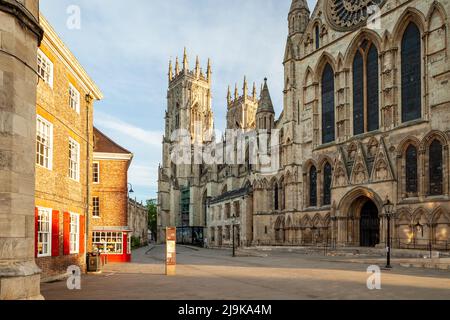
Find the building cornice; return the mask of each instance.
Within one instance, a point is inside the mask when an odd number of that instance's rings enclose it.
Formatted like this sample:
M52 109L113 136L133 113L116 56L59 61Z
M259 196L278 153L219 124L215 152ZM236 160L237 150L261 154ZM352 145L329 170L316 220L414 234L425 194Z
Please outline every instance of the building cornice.
M84 86L84 89L91 94L94 99L99 100L103 100L103 94L78 61L68 48L59 37L56 32L50 24L41 13L40 16L40 23L44 30L44 34L43 43L57 55L58 57L80 82L79 84Z
M0 0L0 11L6 12L14 16L24 25L32 32L36 35L38 42L39 46L43 38L44 32L43 28L40 25L37 17L34 17L30 12L24 5L19 2L15 0Z
M131 161L133 158L133 154L113 153L108 153L94 152L94 161L105 160L124 160Z

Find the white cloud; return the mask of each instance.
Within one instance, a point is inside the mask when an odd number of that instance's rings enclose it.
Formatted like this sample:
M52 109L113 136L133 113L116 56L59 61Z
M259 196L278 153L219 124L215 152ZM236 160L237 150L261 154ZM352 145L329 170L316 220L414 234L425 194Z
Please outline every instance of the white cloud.
M133 125L128 123L109 115L102 112L95 112L95 124L104 128L110 129L117 132L125 135L146 145L154 147L161 148L163 132L149 131Z
M148 188L157 188L158 170L158 166L149 166L138 164L133 164L129 171L129 181L133 184L131 185L142 186Z

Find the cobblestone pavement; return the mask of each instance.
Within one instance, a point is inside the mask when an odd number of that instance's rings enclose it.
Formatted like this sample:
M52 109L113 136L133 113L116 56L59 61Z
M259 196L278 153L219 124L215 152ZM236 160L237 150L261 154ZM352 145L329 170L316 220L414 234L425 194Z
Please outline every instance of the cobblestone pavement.
M450 300L450 274L449 270L410 269L397 266L391 271L382 271L382 290L368 290L366 284L368 277L367 266L362 263L352 263L343 259L316 255L306 255L295 252L270 252L264 255L232 258L230 250L221 250L201 249L178 246L177 276L167 278L164 274L164 246L140 248L133 253L133 263L125 264L108 264L101 275L87 275L82 277L82 290L68 291L65 281L42 284L42 295L49 300L59 299L112 300L131 299L139 300L222 299L249 299L253 300L274 299L405 299L443 299Z

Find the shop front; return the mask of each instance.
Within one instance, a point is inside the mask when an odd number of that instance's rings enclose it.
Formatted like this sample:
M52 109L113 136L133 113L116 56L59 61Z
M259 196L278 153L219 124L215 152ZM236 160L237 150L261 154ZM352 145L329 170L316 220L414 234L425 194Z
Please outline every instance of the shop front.
M93 252L98 252L105 258L108 263L120 262L131 262L131 237L130 235L131 231L127 228L116 229L116 228L106 228L97 228L93 231L92 238Z

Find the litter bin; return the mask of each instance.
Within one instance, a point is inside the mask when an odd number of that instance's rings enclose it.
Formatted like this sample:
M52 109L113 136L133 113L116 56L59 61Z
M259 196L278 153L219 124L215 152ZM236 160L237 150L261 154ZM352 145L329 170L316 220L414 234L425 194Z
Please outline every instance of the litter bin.
M87 258L87 266L88 272L97 272L101 271L100 253L88 253Z

